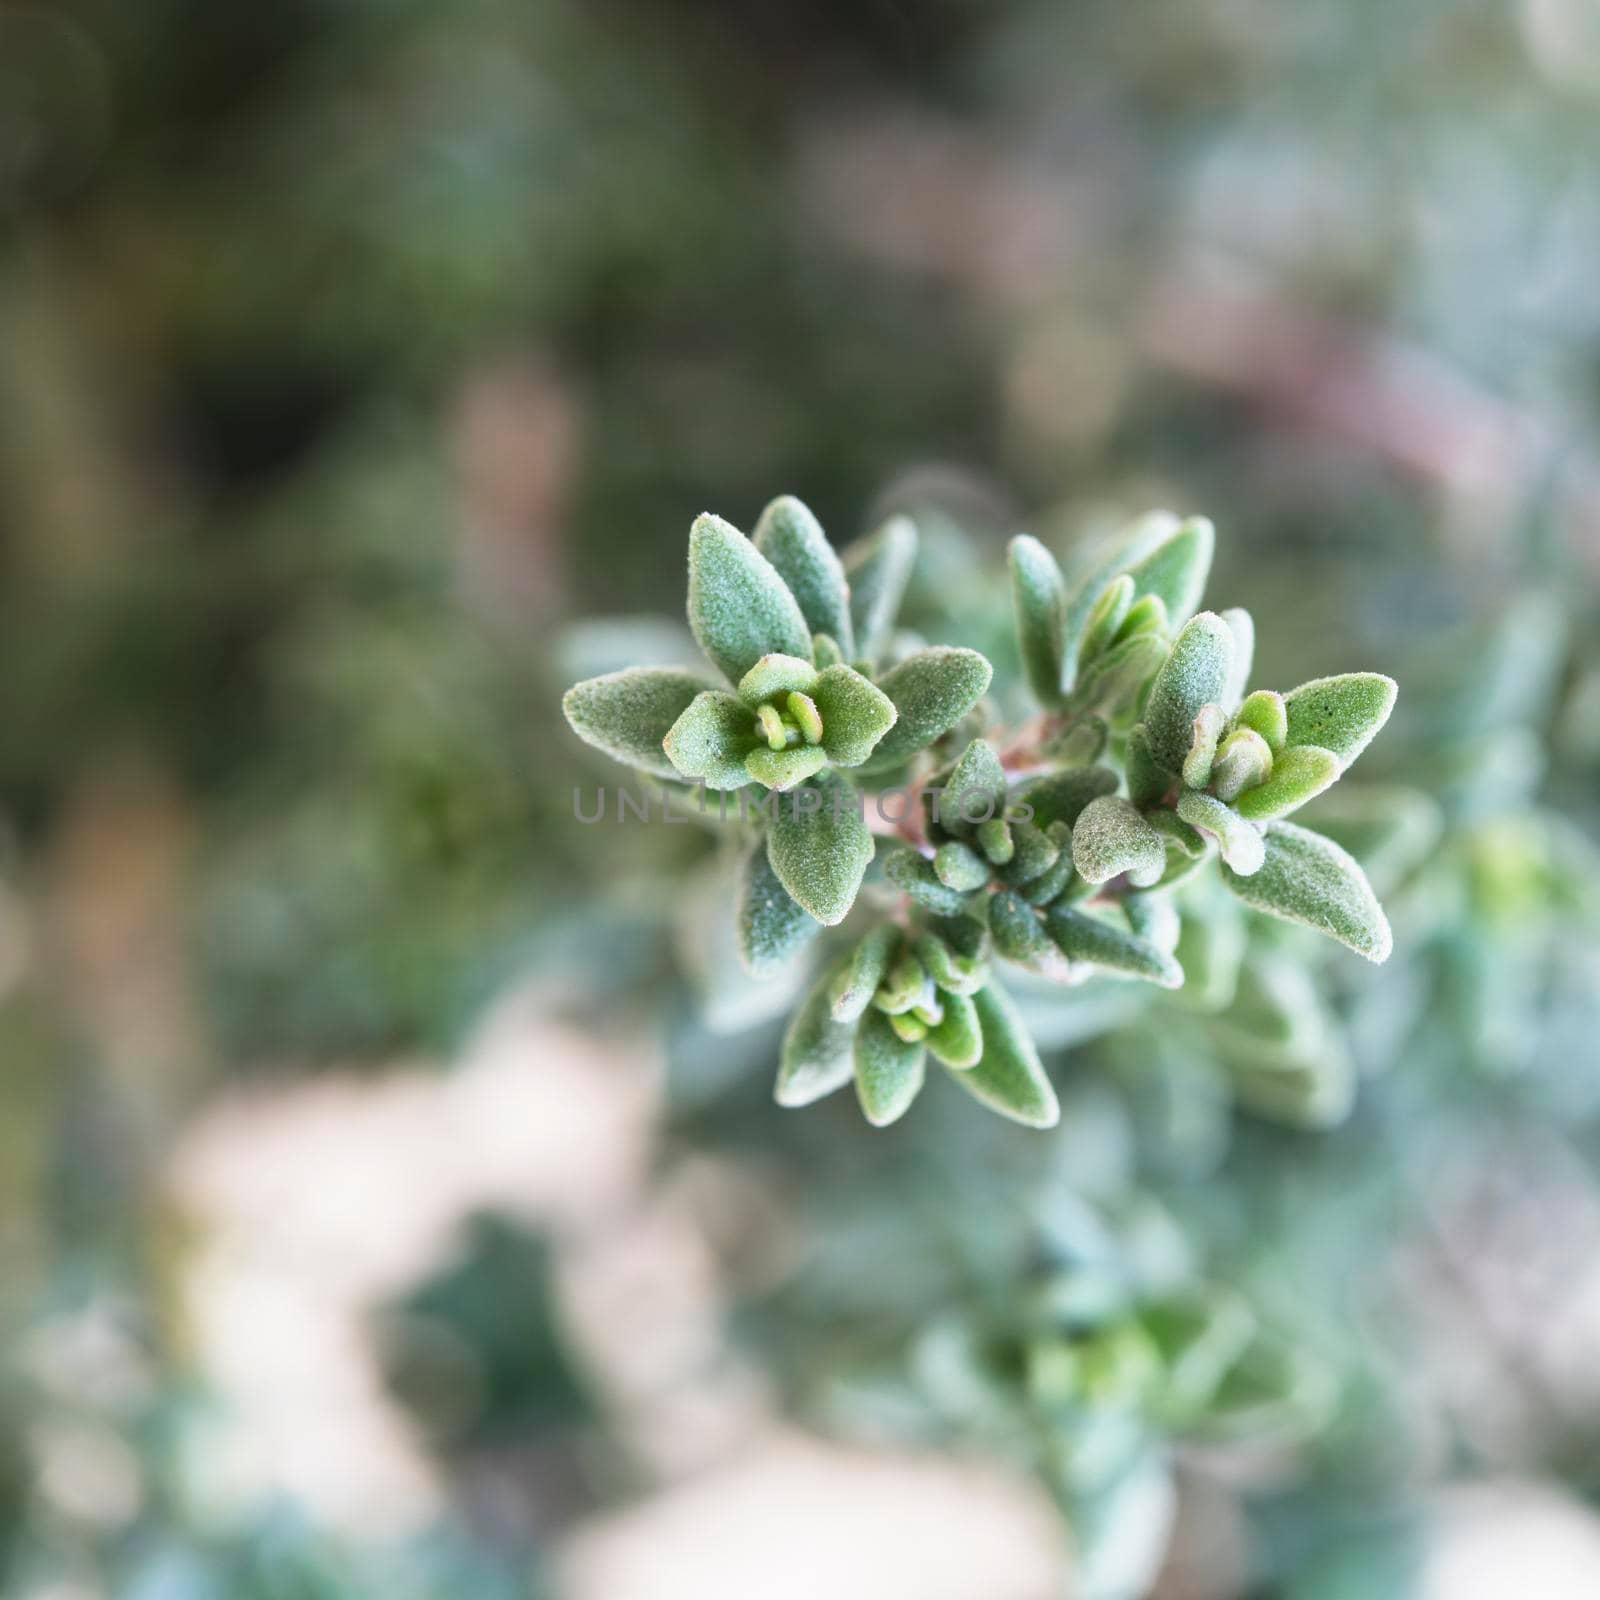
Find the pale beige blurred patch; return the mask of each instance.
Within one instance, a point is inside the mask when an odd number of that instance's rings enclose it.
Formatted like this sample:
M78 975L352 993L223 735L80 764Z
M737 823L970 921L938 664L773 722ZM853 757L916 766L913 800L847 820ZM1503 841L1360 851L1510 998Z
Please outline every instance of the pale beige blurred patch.
M953 1458L837 1447L786 1431L774 1431L717 1469L630 1509L596 1518L577 1532L557 1557L560 1600L839 1600L1058 1600L1067 1592L1068 1555L1061 1526L1041 1489L997 1467Z
M1600 1590L1600 1517L1558 1488L1529 1481L1507 1481L1452 1490L1438 1498L1418 1600L1551 1600L1592 1600Z

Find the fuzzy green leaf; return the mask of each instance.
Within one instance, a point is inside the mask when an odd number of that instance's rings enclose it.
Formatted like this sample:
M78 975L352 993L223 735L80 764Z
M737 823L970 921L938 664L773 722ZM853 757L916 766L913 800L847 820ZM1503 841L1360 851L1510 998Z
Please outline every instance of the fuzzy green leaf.
M1062 575L1053 555L1036 539L1023 534L1011 540L1008 550L1017 633L1026 676L1036 698L1049 709L1060 705L1062 697L1065 590Z
M950 647L933 647L921 650L887 672L879 679L879 686L896 707L897 719L876 747L870 759L870 769L880 772L897 766L953 728L987 690L993 670L986 658L974 650Z
M943 843L935 852L933 863L936 874L947 887L968 893L982 887L990 878L990 867L986 860L963 841L954 840Z
M848 1083L854 1072L855 1024L836 1021L831 1013L830 995L835 976L824 975L812 988L792 1018L783 1039L775 1095L778 1104L792 1108L808 1105Z
M1252 728L1242 727L1235 730L1224 739L1212 766L1211 787L1218 798L1229 803L1235 801L1243 792L1263 783L1273 768L1273 755L1265 740Z
M973 997L983 1041L983 1055L976 1065L953 1074L953 1079L982 1103L1004 1116L1034 1128L1050 1128L1059 1121L1059 1103L1027 1030L1010 997L992 982Z
M678 772L664 751L663 742L673 725L706 686L703 680L678 668L633 668L586 680L570 688L562 700L564 714L575 732L587 743L626 765L659 777L674 778Z
M1210 782L1218 744L1225 726L1225 716L1220 705L1213 703L1202 707L1193 722L1191 744L1182 764L1182 777L1186 786L1193 788L1205 788Z
M667 732L662 745L674 769L685 778L700 781L713 790L733 790L751 781L745 765L746 756L760 744L751 710L735 695L724 690L706 690L698 694Z
M926 1039L927 1047L947 1067L961 1071L975 1065L983 1054L982 1028L973 999L961 993L947 992L944 998L944 1013L941 1021L929 1029Z
M1120 643L1141 635L1152 634L1164 637L1170 634L1170 621L1164 601L1158 595L1144 595L1130 608L1120 625L1114 642Z
M885 858L884 870L887 880L904 891L919 905L941 916L959 917L964 913L971 898L969 894L949 888L939 880L932 863L911 848L896 850Z
M1185 975L1174 956L1152 941L1100 917L1059 904L1046 911L1045 924L1049 936L1068 961L1085 962L1119 974L1143 979L1173 990L1182 986Z
M1115 792L1119 782L1115 772L1105 767L1083 767L1045 774L1024 784L1015 798L1033 808L1033 824L1042 829L1057 821L1074 826L1082 812L1092 801Z
M828 633L814 633L813 638L813 658L818 671L825 670L829 667L844 663L845 658L839 643Z
M1235 805L1241 815L1252 821L1264 821L1289 814L1333 784L1342 770L1340 760L1331 752L1312 745L1298 745L1289 748L1275 760L1270 775L1262 784L1239 795Z
M1399 690L1393 679L1378 673L1352 673L1309 681L1286 694L1288 741L1290 745L1311 744L1331 751L1347 768L1384 726L1393 708Z
M970 943L968 952L952 947L949 928L945 929L945 938L934 932L926 932L917 937L913 948L919 962L941 991L969 996L982 986L987 967L982 945L983 931L976 922L962 917L958 922L976 931L976 943Z
M1189 621L1178 636L1167 659L1152 684L1143 719L1152 756L1164 768L1177 772L1190 748L1195 718L1207 703L1222 701L1227 691L1235 648L1232 631L1217 613L1201 612Z
M1229 608L1220 613L1232 633L1235 647L1232 670L1223 703L1226 710L1239 704L1246 694L1253 666L1256 634L1252 615L1244 608Z
M887 972L899 938L898 930L891 924L881 924L862 938L853 949L848 959L833 976L829 990L832 1016L839 1022L853 1022L863 1015Z
M1173 534L1153 552L1129 570L1138 596L1154 595L1163 601L1172 627L1180 626L1194 612L1202 597L1212 562L1215 539L1213 524L1204 517L1192 517L1185 520Z
M764 509L752 535L754 545L772 565L791 591L811 632L830 635L847 658L854 654L853 627L849 607L849 589L841 562L812 512L795 496L779 496Z
M1392 949L1392 934L1386 918L1358 862L1330 840L1310 830L1285 822L1276 822L1266 836L1264 865L1248 878L1224 866L1223 877L1235 894L1250 907L1327 934L1376 963L1386 960Z
M995 893L988 901L989 925L996 952L1006 959L1056 981L1063 981L1070 975L1057 949L1048 936L1037 910L1017 893L1008 890Z
M774 871L789 894L818 921L830 926L842 921L852 905L875 848L855 794L847 783L832 773L824 773L778 801L768 837L769 856Z
M1264 847L1261 832L1221 800L1205 792L1189 790L1180 796L1177 806L1178 817L1202 834L1215 840L1225 863L1237 874L1248 875L1258 871L1264 858Z
M1090 612L1079 648L1080 664L1090 663L1112 643L1132 607L1135 595L1134 579L1126 574L1121 574L1108 585Z
M1072 855L1077 872L1087 883L1100 884L1126 872L1134 886L1147 887L1159 879L1166 866L1166 849L1163 839L1131 802L1121 796L1105 795L1091 802L1078 818L1072 832Z
M1253 729L1261 736L1274 756L1279 755L1286 745L1288 726L1287 710L1283 696L1272 690L1258 690L1249 694L1241 704L1236 716L1237 726Z
M1133 704L1139 693L1167 659L1167 647L1162 637L1154 633L1141 633L1116 643L1092 663L1087 664L1070 698L1074 713L1080 715L1097 712L1113 718L1125 707Z
M793 900L772 870L763 845L758 842L742 864L736 922L739 952L749 973L758 978L767 977L779 970L821 931L821 924Z
M745 757L745 769L749 776L769 789L785 794L823 769L829 760L826 751L818 746L799 745L775 751L762 745L754 749Z
M1032 823L1015 821L1011 824L1013 851L1011 859L998 873L1007 883L1015 885L1028 883L1045 873L1057 863L1061 852L1061 841Z
M1125 752L1125 768L1130 799L1136 806L1145 807L1161 801L1177 781L1176 769L1169 770L1156 760L1151 750L1147 729L1142 722L1130 729Z
M854 1070L858 1099L867 1121L876 1127L885 1127L904 1115L920 1091L924 1082L926 1049L924 1043L902 1039L886 1014L870 1008L856 1027L854 1055Z
M856 652L866 659L876 659L890 634L915 561L918 543L916 526L906 517L896 515L871 536L855 543L844 552L843 565L849 587L849 604L853 622Z
M822 746L834 766L855 767L865 761L896 720L897 712L889 697L860 673L845 664L827 667L809 693L822 719Z
M1006 800L1007 779L998 755L987 742L977 739L972 741L940 783L938 826L946 833L962 839L976 839L981 828L995 821L1003 823Z
M1091 559L1085 576L1073 591L1067 604L1063 629L1065 686L1070 689L1078 675L1082 642L1090 617L1109 583L1119 574L1137 564L1172 536L1179 526L1179 520L1168 512L1154 512L1140 518L1116 536Z
M688 621L705 655L735 684L764 656L777 653L810 659L811 633L795 599L773 566L739 530L720 518L708 513L698 516L691 529L689 555Z
M1146 818L1157 831L1164 835L1170 850L1174 850L1191 859L1198 859L1206 855L1207 847L1205 839L1192 827L1177 816L1175 812L1165 807L1160 807L1145 812Z
M790 691L810 692L818 680L818 674L810 660L778 652L762 656L739 681L737 690L740 700L753 709L764 703L778 699Z

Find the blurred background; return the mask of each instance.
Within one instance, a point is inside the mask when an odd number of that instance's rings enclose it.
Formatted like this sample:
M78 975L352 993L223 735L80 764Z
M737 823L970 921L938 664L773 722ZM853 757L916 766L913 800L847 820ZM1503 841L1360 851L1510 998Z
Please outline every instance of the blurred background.
M1163 1600L1592 1598L1600 1582L1600 871L1600 11L1588 0L1187 0L818 0L286 0L273 6L0 0L0 1591L19 1600L712 1599L727 1595L1031 1599L1075 1593L1072 1536L1007 1444L954 1426L903 1377L920 1328L1005 1283L1042 1225L1131 1236L1243 1291L1334 1379L1327 1425L1292 1450L1179 1451L1179 1523L1156 1590ZM1094 991L1048 1033L1064 1124L1040 1137L938 1096L890 1135L866 1130L847 1097L786 1114L769 1099L784 995L728 983L694 918L723 893L699 830L577 828L572 787L616 780L560 723L558 692L576 676L681 654L684 537L703 508L746 526L777 492L803 495L840 544L908 505L925 532L911 619L930 639L1006 653L1003 540L1024 527L1061 548L1155 504L1212 515L1221 535L1210 599L1255 610L1261 683L1369 667L1401 678L1401 708L1360 775L1394 787L1396 827L1362 853L1397 925L1389 967L1318 954L1312 1036L1273 1036L1274 950L1246 972L1260 992L1198 1029ZM1314 1082L1312 1128L1275 1121L1265 1066Z

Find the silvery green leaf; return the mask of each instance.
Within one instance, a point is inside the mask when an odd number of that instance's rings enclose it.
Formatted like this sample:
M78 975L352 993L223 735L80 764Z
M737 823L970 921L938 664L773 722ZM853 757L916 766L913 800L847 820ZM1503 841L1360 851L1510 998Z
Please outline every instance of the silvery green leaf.
M1102 884L1125 872L1135 886L1148 887L1159 879L1166 866L1166 848L1162 837L1128 799L1108 794L1093 801L1083 810L1072 831L1072 853L1076 871L1087 883Z
M986 860L961 840L951 840L942 844L936 849L933 861L935 872L943 884L958 891L969 892L980 888L989 881L990 869Z
M831 634L816 632L813 636L813 659L816 667L820 671L832 666L845 663L845 657L841 647Z
M1225 716L1220 705L1213 703L1202 707L1193 722L1191 744L1182 764L1181 774L1185 785L1191 788L1205 788L1210 782L1218 745L1225 727Z
M1232 803L1244 792L1264 782L1273 768L1273 756L1265 740L1253 728L1241 727L1236 729L1223 740L1212 765L1211 786L1216 796L1225 802Z
M1235 647L1232 670L1223 703L1225 710L1237 706L1246 695L1252 670L1256 636L1253 618L1247 610L1235 607L1227 609L1220 613L1233 635Z
M678 775L703 782L709 789L728 790L739 788L751 781L744 759L760 743L751 711L735 694L722 690L706 690L699 693L670 728L663 741L665 753Z
M1123 573L1111 581L1090 612L1079 648L1079 662L1085 664L1091 662L1113 642L1134 601L1135 590L1133 577Z
M859 798L845 781L828 771L779 800L767 837L772 868L789 894L818 921L830 926L839 923L850 910L875 847L861 811Z
M986 691L993 673L989 661L975 650L950 647L932 647L919 652L881 676L879 686L896 707L897 719L870 756L870 770L881 771L900 764L954 727Z
M1047 906L1074 885L1076 877L1070 849L1070 833L1065 824L1052 824L1052 830L1060 835L1056 841L1062 850L1056 862L1043 873L1021 885L1017 892L1032 905Z
M1227 692L1233 663L1234 641L1230 627L1214 612L1201 612L1188 622L1178 636L1151 687L1143 718L1150 751L1157 763L1170 771L1178 771L1190 747L1194 720L1206 703L1221 702Z
M658 777L674 778L678 773L663 749L663 740L684 711L706 687L704 680L674 667L630 668L576 684L565 695L561 706L569 723L582 740L617 760Z
M995 893L988 902L989 926L995 949L1000 956L1052 980L1065 981L1071 974L1048 934L1037 910L1017 893L1008 890Z
M1164 836L1171 850L1176 850L1188 858L1198 860L1206 854L1207 846L1205 838L1168 808L1159 807L1145 812L1146 820Z
M858 1099L867 1121L876 1127L888 1126L905 1114L924 1085L926 1046L921 1042L902 1039L884 1012L869 1008L855 1029L854 1072Z
M1061 843L1044 830L1029 822L1016 821L1011 824L1013 843L1013 857L999 870L999 875L1007 884L1016 885L1028 883L1046 872L1056 864L1061 853Z
M1133 704L1141 691L1167 658L1167 647L1162 637L1154 633L1141 633L1117 642L1091 663L1086 664L1070 697L1070 705L1075 715L1100 713L1113 718L1124 708Z
M1180 522L1171 513L1157 511L1139 518L1094 553L1085 565L1086 573L1072 590L1066 608L1063 627L1065 687L1072 688L1078 673L1082 640L1090 617L1109 583L1119 574L1141 561L1175 532Z
M983 1054L977 1065L954 1073L952 1079L985 1105L1004 1116L1033 1128L1055 1127L1060 1115L1058 1101L1032 1040L1009 995L992 982L973 997L983 1041Z
M916 559L918 540L915 525L905 516L895 516L872 535L855 543L843 553L843 566L848 582L856 651L865 659L876 659L889 636Z
M753 542L787 584L812 632L830 635L847 659L854 654L853 627L849 607L849 590L842 565L813 513L797 497L780 495L765 508L754 529Z
M745 757L745 769L750 778L772 790L785 794L823 769L828 763L827 752L819 746L799 745L776 751L760 744Z
M771 869L763 843L757 842L742 864L736 922L740 952L746 967L754 977L766 977L779 970L821 931L821 924L793 900Z
M947 833L962 839L976 839L979 828L987 821L1004 819L1007 779L998 755L986 741L974 739L942 780L942 792L939 796L939 826Z
M1065 590L1061 572L1052 554L1036 539L1023 534L1011 540L1008 551L1017 634L1026 676L1036 698L1047 708L1057 707L1062 701Z
M1289 814L1325 790L1337 780L1342 769L1339 759L1331 752L1312 745L1297 745L1289 748L1275 759L1270 775L1263 783L1239 795L1235 805L1241 815L1252 821L1264 821Z
M822 746L834 766L853 767L865 761L896 720L896 708L886 695L855 669L842 664L827 667L809 692L822 720Z
M1165 603L1158 595L1144 595L1130 608L1119 627L1114 643L1120 643L1141 635L1154 634L1164 639L1170 635L1171 629Z
M1204 835L1215 840L1225 863L1237 874L1248 875L1258 871L1265 856L1265 848L1260 831L1222 801L1201 791L1187 790L1180 796L1177 807L1178 817Z
M972 998L962 993L947 991L944 996L944 1012L940 1022L930 1028L926 1038L928 1049L947 1067L961 1071L975 1065L983 1054L982 1030L976 1006Z
M773 653L810 658L812 634L792 594L772 565L741 532L720 518L706 512L695 520L690 534L688 612L691 629L706 656L735 684L763 657Z
M1196 609L1204 592L1213 557L1215 538L1212 522L1202 516L1187 519L1154 551L1128 570L1134 581L1137 597L1155 596L1163 602L1172 627L1181 626Z
M971 895L950 888L940 881L931 862L912 849L904 848L893 852L884 859L884 872L888 881L905 892L920 906L942 916L959 917L965 912L971 899Z
M817 670L808 659L780 653L763 655L740 679L737 688L738 697L753 709L766 702L781 698L788 691L810 692L818 680Z
M1235 719L1238 726L1252 728L1263 738L1272 754L1276 756L1283 750L1287 742L1288 721L1286 704L1282 695L1270 690L1258 690L1249 694L1240 705Z
M1118 786L1117 774L1108 767L1081 767L1048 773L1028 781L1021 786L1015 799L1032 807L1034 825L1042 830L1058 820L1074 827L1082 812L1092 801L1115 792Z
M1169 770L1160 764L1153 755L1145 725L1139 722L1129 731L1124 761L1130 799L1136 806L1145 807L1161 801L1177 781L1176 769Z
M1170 896L1136 892L1123 897L1122 908L1132 932L1170 955L1175 952L1180 934L1181 918Z
M1246 905L1284 920L1309 926L1334 938L1376 963L1386 960L1393 946L1390 926L1359 864L1331 840L1292 823L1273 823L1265 839L1265 860L1259 871L1246 878L1224 866L1224 881Z
M863 1015L887 972L899 938L898 929L892 924L882 924L873 929L856 944L849 957L834 974L829 991L833 1018L841 1022L853 1022Z
M775 1097L780 1106L803 1107L844 1086L854 1074L855 1025L834 1020L830 996L835 977L828 973L814 985L791 1020L782 1043Z
M1088 963L1122 975L1139 978L1169 989L1181 988L1185 975L1174 956L1156 944L1099 916L1059 904L1047 910L1044 923L1051 939L1068 961Z
M1311 744L1332 751L1346 768L1362 752L1390 717L1399 689L1392 678L1376 673L1351 673L1310 681L1290 691L1285 698L1289 745Z
M1087 766L1099 760L1109 741L1109 730L1103 718L1091 715L1071 721L1061 732L1048 740L1041 753L1050 761L1063 767Z
M960 926L941 924L943 934L931 931L919 935L914 943L914 952L924 969L942 991L969 996L982 986L987 968L981 926L971 919L961 917L956 923L972 931L966 935L966 952L951 945L951 937L962 938Z

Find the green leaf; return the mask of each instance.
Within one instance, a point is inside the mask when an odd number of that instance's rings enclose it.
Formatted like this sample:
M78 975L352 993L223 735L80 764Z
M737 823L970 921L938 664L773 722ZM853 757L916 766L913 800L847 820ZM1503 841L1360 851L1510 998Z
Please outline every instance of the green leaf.
M1114 793L1118 785L1117 773L1106 767L1084 767L1050 773L1028 781L1019 790L1016 799L1032 808L1035 827L1046 828L1053 822L1060 821L1072 828L1088 804L1100 797Z
M969 996L982 986L987 968L982 946L983 930L972 919L962 918L959 923L976 930L978 943L967 953L952 947L948 938L933 932L926 932L918 936L914 943L914 953L924 969L942 991Z
M1218 744L1225 726L1225 716L1220 705L1213 703L1202 707L1193 722L1191 744L1182 764L1182 778L1186 786L1193 788L1205 788L1210 782Z
M818 672L809 660L780 653L773 653L762 656L739 681L737 691L740 699L752 709L782 696L791 691L810 692L818 680Z
M1006 803L1007 779L998 755L986 741L974 739L939 784L942 791L937 797L939 810L938 827L946 833L962 839L977 839L980 828L993 821L1003 822Z
M849 602L854 628L856 652L868 660L877 658L893 625L917 555L918 536L915 526L907 517L895 516L870 537L857 542L844 552L843 565L849 585Z
M1340 760L1332 752L1310 745L1291 746L1275 760L1269 777L1259 786L1247 790L1238 797L1235 808L1248 820L1263 821L1289 814L1334 783L1342 771Z
M778 801L768 837L769 856L774 871L789 894L818 921L830 926L838 924L850 910L875 847L851 785L828 771Z
M865 761L896 720L897 710L886 694L853 668L841 664L825 668L809 692L822 720L822 746L834 766L855 767Z
M1159 807L1145 812L1146 820L1167 839L1169 850L1175 849L1190 859L1198 859L1204 856L1208 848L1205 840L1195 829L1178 817L1174 811L1165 807Z
M832 1017L830 995L835 976L827 974L815 984L791 1020L782 1043L775 1098L780 1105L791 1108L805 1106L842 1087L853 1077L855 1030L853 1023L840 1023Z
M859 1102L867 1121L876 1127L885 1127L904 1115L920 1091L924 1082L926 1049L924 1043L902 1039L885 1013L870 1008L856 1028L854 1056L854 1073Z
M971 898L969 894L949 888L939 880L932 863L911 848L895 850L884 859L884 873L889 882L906 892L918 904L939 915L957 917L964 914Z
M1278 918L1311 927L1334 938L1376 963L1386 960L1392 949L1392 934L1386 918L1359 864L1331 840L1295 824L1276 822L1266 836L1264 865L1246 878L1224 866L1223 879L1244 904Z
M1244 608L1228 608L1220 614L1233 635L1235 647L1233 665L1223 704L1225 709L1238 705L1246 694L1252 670L1256 635L1252 615Z
M1143 979L1172 990L1182 987L1184 973L1174 956L1151 940L1121 928L1100 917L1059 904L1046 911L1045 926L1050 937L1068 961L1084 962L1127 976Z
M1272 754L1276 757L1284 748L1287 741L1287 710L1283 696L1272 690L1257 690L1248 695L1240 706L1235 719L1238 726L1251 728L1263 738Z
M781 968L821 931L821 924L792 899L772 870L762 843L755 845L742 864L736 922L739 950L747 970L757 978L769 976Z
M1047 708L1054 708L1062 702L1065 591L1061 572L1052 554L1037 540L1025 534L1011 540L1008 550L1017 633L1026 676L1036 698Z
M1213 796L1200 791L1188 790L1180 796L1177 806L1178 817L1203 834L1216 841L1224 862L1241 876L1258 872L1264 859L1265 849L1261 833L1225 803Z
M723 690L706 690L697 695L667 732L663 742L666 755L679 775L703 782L714 791L738 789L750 781L744 759L760 743L750 708L733 694Z
M1189 618L1200 602L1212 563L1215 539L1213 524L1204 517L1190 517L1153 552L1129 570L1138 596L1155 596L1163 601L1172 627L1179 626Z
M1126 574L1121 574L1108 585L1089 614L1079 649L1079 660L1083 665L1091 662L1113 642L1132 606L1135 594L1134 579Z
M690 627L706 656L735 684L765 655L777 653L810 659L811 633L795 599L775 569L744 535L724 520L708 513L696 518L690 534L688 612Z
M1130 799L1135 806L1146 807L1161 801L1177 781L1176 769L1168 770L1156 760L1151 750L1147 731L1144 723L1138 723L1129 731L1124 761Z
M1170 621L1164 601L1157 595L1146 595L1137 601L1129 610L1119 627L1115 642L1124 642L1139 635L1154 634L1165 637L1171 633Z
M776 751L760 745L745 757L745 770L751 778L771 790L786 794L823 769L829 760L826 751L818 746L799 745Z
M1194 720L1206 703L1222 701L1227 691L1235 647L1231 630L1219 615L1203 611L1187 622L1152 684L1143 720L1151 754L1163 768L1177 772L1190 748Z
M881 924L862 938L853 949L849 958L834 974L829 991L834 1020L852 1023L864 1014L885 976L899 940L899 930L892 924Z
M1070 975L1058 949L1047 934L1038 911L1023 898L1011 890L996 892L988 902L989 926L997 953L1004 958L1055 981L1065 981Z
M674 724L706 686L703 680L678 668L633 668L580 682L567 691L562 703L566 719L581 739L619 761L659 777L673 778L678 772L665 753L662 743Z
M811 632L830 635L847 658L854 655L853 627L849 606L849 589L842 564L813 513L795 496L780 496L767 505L756 525L752 539L757 550L766 557L791 591Z
M1399 690L1393 679L1377 673L1352 673L1309 681L1285 695L1289 745L1309 744L1332 751L1346 768L1362 752L1388 720Z
M1234 802L1244 792L1264 782L1273 767L1273 756L1265 740L1252 728L1242 727L1235 730L1224 739L1212 767L1211 786L1216 796L1225 802Z
M945 992L943 1018L930 1029L926 1037L927 1046L944 1065L953 1069L962 1070L975 1065L983 1054L982 1028L973 999L959 992Z
M1139 693L1167 659L1167 646L1160 634L1141 633L1118 642L1093 662L1087 665L1070 697L1070 704L1076 716L1096 712L1113 717L1125 707L1133 704Z
M993 671L987 659L973 649L934 647L919 651L880 677L879 686L896 707L897 719L875 748L870 759L871 770L880 771L896 767L954 727L987 690Z
M992 982L973 997L983 1041L983 1055L976 1065L953 1074L953 1080L989 1108L1013 1120L1035 1128L1055 1127L1060 1115L1058 1100L1025 1026L1010 997Z
M838 642L828 633L814 633L813 638L813 659L818 670L824 670L831 666L844 663L844 655Z
M1112 539L1089 562L1086 575L1073 591L1067 604L1063 628L1065 677L1065 687L1071 689L1078 674L1082 640L1089 620L1106 587L1117 575L1141 561L1169 538L1179 526L1179 520L1168 512L1153 512L1139 519Z
M965 892L976 890L988 882L991 874L988 862L963 841L953 840L942 844L936 849L933 862L936 874L947 887Z
M1028 883L1050 870L1057 862L1061 853L1061 842L1030 822L1014 821L1011 825L1013 852L1011 860L998 873L1007 883L1015 885Z
M1159 879L1166 866L1166 848L1162 837L1128 799L1108 794L1090 802L1078 819L1072 834L1072 855L1077 872L1087 883L1102 884L1125 872L1136 887L1148 887Z

